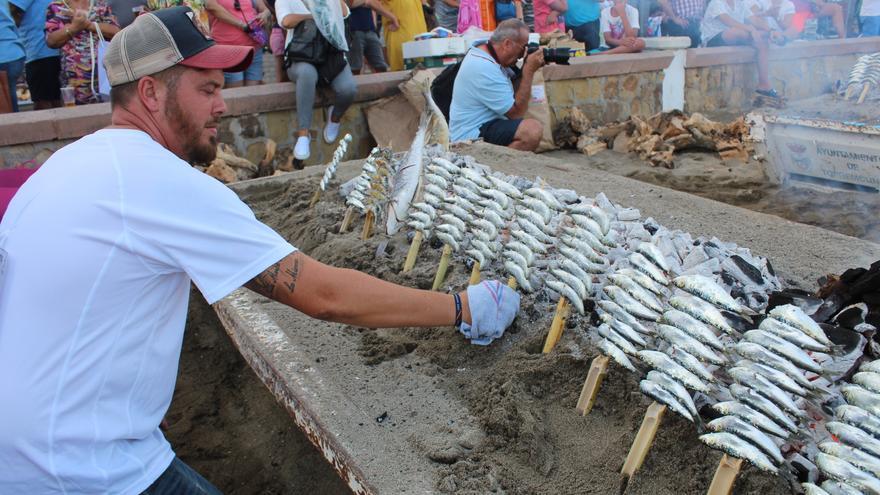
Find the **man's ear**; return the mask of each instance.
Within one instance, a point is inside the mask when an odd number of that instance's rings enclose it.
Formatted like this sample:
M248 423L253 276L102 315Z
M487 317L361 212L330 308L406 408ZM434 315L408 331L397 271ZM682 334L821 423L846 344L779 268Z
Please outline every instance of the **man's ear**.
M165 89L160 85L159 81L149 76L144 76L138 82L137 91L139 99L146 109L152 112L158 112L161 107L160 100Z

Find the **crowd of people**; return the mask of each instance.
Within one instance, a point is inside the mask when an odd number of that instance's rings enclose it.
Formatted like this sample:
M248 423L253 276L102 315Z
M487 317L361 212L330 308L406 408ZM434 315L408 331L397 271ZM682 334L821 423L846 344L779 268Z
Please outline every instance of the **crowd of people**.
M219 44L253 47L258 54L244 71L224 73L226 88L261 84L265 81L262 49L274 56L275 81L295 81L298 108L312 108L317 86L332 87L336 95L321 136L329 142L336 139L341 118L357 90L354 76L368 70L374 72L395 71L404 69L402 46L435 25L458 34L481 24L480 13L486 15L480 0L340 0L341 29L334 28L324 16L313 17L310 12L314 0L0 0L0 71L5 72L13 111L17 111L16 83L25 79L34 110L107 101L110 89L100 63L109 41L140 14L178 5L190 7L195 25ZM767 53L771 44L783 44L815 32L817 21L826 18L826 35L847 37L846 17L842 4L829 0L656 0L650 11L649 26L640 26L640 11L626 0L494 0L494 18L499 24L511 19L522 21L530 33L566 33L582 44L589 55L639 52L644 49L646 36L688 36L692 46L748 45L755 47L759 79L758 92L771 97L777 96L768 82ZM347 60L327 78L314 60L286 59L285 53L301 21L316 22L317 33L335 29L345 31L345 39L334 47ZM880 0L855 0L860 36L880 36ZM311 112L299 112L295 159L304 160L310 156Z

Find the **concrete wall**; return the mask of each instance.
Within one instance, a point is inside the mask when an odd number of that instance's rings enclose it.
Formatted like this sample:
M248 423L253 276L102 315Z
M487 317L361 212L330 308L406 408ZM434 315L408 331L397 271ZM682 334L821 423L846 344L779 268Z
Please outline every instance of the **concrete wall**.
M551 65L542 69L552 120L564 117L571 107L577 106L596 122L609 122L624 119L633 114L646 115L683 106L687 112L721 111L737 114L750 110L756 79L753 49L743 47L723 47L678 51L659 51L628 55L611 55L575 58L570 66ZM229 109L223 120L220 141L234 144L239 153L255 159L262 154L262 144L267 136L278 143L281 161L291 153L296 125L294 86L290 83L275 83L261 86L223 90ZM109 104L99 104L73 108L0 115L0 168L11 167L30 161L39 165L56 149L109 123ZM851 66L860 55L880 51L880 38L806 42L773 48L770 53L771 76L775 87L790 100L818 95L827 91L835 80L846 78ZM355 137L350 157L365 157L374 143L365 120L364 107L383 97L399 93L398 85L409 77L407 72L357 76L359 88L355 106L345 115L344 130ZM325 163L332 152L332 146L323 143L319 134L324 122L325 98L319 98L313 111L313 152L306 164Z
M845 79L857 58L864 54L880 51L880 38L868 39L832 40L793 43L784 47L778 47L771 50L769 64L771 81L774 87L790 101L819 95L829 91L836 80ZM685 110L689 112L706 111L744 112L751 109L754 91L757 84L757 73L752 49L738 47L688 50L685 84Z

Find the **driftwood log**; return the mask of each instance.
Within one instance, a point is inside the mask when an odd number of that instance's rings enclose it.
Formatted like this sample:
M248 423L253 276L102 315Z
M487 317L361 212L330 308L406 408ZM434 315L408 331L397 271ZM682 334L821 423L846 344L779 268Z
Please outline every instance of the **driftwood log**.
M699 113L695 113L689 116L679 111L658 113L648 118L632 116L628 120L591 128L589 119L575 106L557 129L563 142L556 142L561 146L572 146L590 156L608 148L625 153L635 153L654 166L674 167L674 154L686 150L700 150L719 153L721 159L747 162L752 151L750 145L746 140L749 130L743 118L727 123L716 122Z

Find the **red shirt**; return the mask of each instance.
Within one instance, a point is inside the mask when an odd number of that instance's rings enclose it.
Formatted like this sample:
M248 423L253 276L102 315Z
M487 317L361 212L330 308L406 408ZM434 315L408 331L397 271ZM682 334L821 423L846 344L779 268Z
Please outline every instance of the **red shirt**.
M562 32L566 31L564 20L564 15L560 14L557 18L557 23L547 24L547 17L551 11L549 4L552 0L534 0L534 17L535 33L544 33L551 32L555 30Z
M237 45L259 47L240 27L221 21L209 12L209 18L211 30L211 36L218 44L227 45ZM251 0L217 0L218 4L229 12L235 17L240 19L244 22L248 23L257 17L257 12ZM235 9L235 3L238 3L240 10Z

